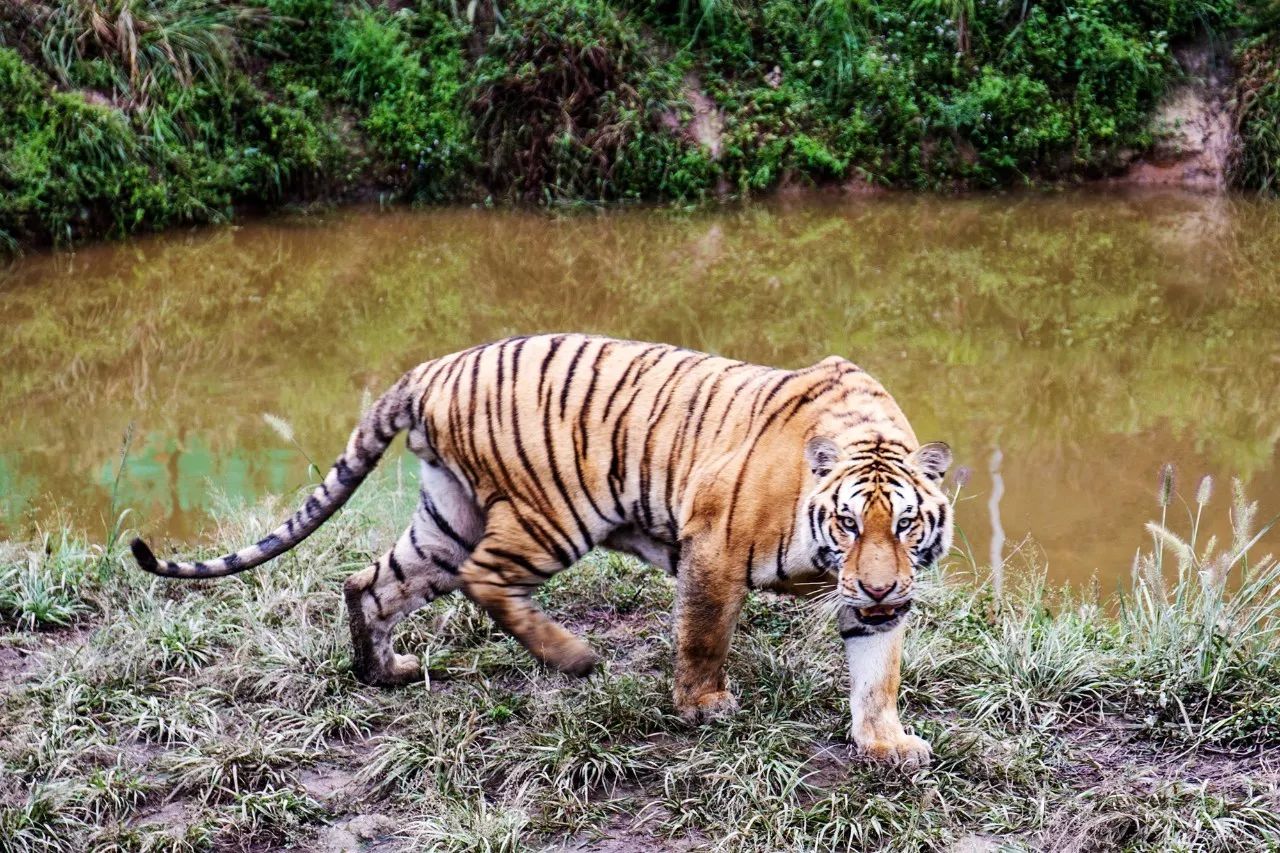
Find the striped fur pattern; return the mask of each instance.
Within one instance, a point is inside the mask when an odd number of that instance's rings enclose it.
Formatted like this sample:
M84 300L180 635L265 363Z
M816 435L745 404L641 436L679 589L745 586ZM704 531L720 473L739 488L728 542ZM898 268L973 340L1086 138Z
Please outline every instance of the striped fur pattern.
M598 659L588 645L541 611L532 596L537 587L599 545L634 554L673 575L677 584L675 705L690 720L712 719L736 708L722 666L745 593L751 588L828 593L841 602L840 628L854 661L863 649L878 661L855 672L854 693L877 697L861 704L877 709L854 735L870 756L887 760L922 760L896 720L897 656L916 571L944 554L951 544L951 510L938 484L951 458L945 444L920 445L901 411L881 385L849 361L834 357L800 370L775 369L664 345L565 334L510 338L426 362L403 376L365 415L331 470L297 513L257 543L220 559L201 562L159 561L139 539L132 546L141 568L171 578L216 578L258 566L301 542L348 499L401 431L422 466L420 501L410 523L393 547L344 584L358 673L365 681L393 686L422 678L418 659L393 652L390 632L404 616L435 598L460 588L544 663L579 676L591 671Z

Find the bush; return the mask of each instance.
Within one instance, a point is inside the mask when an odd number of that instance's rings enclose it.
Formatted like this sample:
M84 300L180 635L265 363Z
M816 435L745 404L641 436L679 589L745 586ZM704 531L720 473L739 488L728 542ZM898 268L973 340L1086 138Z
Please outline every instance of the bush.
M415 199L440 200L467 183L473 157L471 142L472 132L463 101L463 74L462 31L440 13L430 12L419 15L387 15L362 8L341 23L334 38L334 59L340 69L341 92L356 106L368 112L361 125L366 130L391 184L408 191ZM407 29L410 24L417 29L412 39Z
M1280 86L1274 30L1280 14L1271 0L1237 9L1229 0L1153 0L1130 4L1061 0L1035 4L932 0L766 0L743 4L714 0L487 0L466 6L434 0L389 4L352 0L46 0L34 3L0 0L0 88L7 110L0 117L0 247L228 219L241 206L269 206L367 191L419 201L500 198L547 203L634 199L700 199L715 191L757 194L787 183L824 183L856 178L883 185L942 189L1070 180L1113 173L1154 142L1150 118L1159 99L1180 74L1171 46L1244 24L1252 32L1238 47L1240 141L1231 176L1240 185L1272 190L1280 167ZM714 146L694 138L694 104L719 129Z
M650 195L667 181L661 164L677 155L681 145L660 138L658 114L675 95L675 76L653 60L652 49L625 18L601 0L527 0L511 11L511 29L494 36L477 66L473 108L478 128L486 183L498 193L530 201L576 199L599 200ZM696 184L696 166L678 184Z
M271 97L254 87L234 63L240 53L232 24L253 17L248 10L197 2L147 3L131 18L121 4L107 8L117 16L106 21L92 18L92 4L66 3L48 11L34 5L22 8L28 24L25 39L12 48L0 48L0 98L8 107L0 118L0 235L9 234L8 241L71 241L81 236L116 235L182 223L217 222L230 216L234 204L272 204L318 181L341 154L314 91L292 86Z
M1233 183L1267 193L1280 192L1280 2L1272 0L1268 3L1251 4L1247 18L1255 33L1237 46L1238 73L1235 102L1239 132L1239 137L1231 168Z

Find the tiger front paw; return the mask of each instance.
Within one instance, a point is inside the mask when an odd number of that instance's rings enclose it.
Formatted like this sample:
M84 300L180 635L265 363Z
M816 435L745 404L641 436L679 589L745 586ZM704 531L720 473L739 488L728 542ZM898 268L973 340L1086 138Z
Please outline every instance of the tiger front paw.
M564 636L559 638L557 644L544 646L538 656L550 667L567 675L584 678L592 674L601 661L600 657L588 644L564 631Z
M677 701L676 709L682 720L691 725L708 723L731 716L738 711L739 707L736 697L726 689L702 694L690 700Z
M926 766L930 763L932 751L928 742L916 736L903 733L895 737L881 738L855 739L858 754L870 762L896 766L909 770Z
M592 674L599 664L601 657L583 643L581 648L576 649L571 653L565 655L555 662L554 666L562 672L572 676L584 678Z

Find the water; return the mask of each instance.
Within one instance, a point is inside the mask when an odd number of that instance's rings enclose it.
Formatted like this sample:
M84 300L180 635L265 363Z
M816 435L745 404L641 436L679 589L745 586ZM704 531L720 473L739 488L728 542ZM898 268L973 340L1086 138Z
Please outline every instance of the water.
M669 342L778 366L801 366L837 352L874 373L900 401L922 440L946 439L973 474L958 511L965 542L982 565L997 553L1047 563L1051 578L1082 582L1096 574L1105 590L1125 579L1145 521L1156 516L1157 471L1164 461L1178 465L1178 490L1190 500L1200 474L1219 478L1210 516L1223 531L1229 476L1240 476L1262 504L1262 519L1280 510L1276 447L1280 432L1280 205L1185 195L1115 195L1096 192L963 198L783 199L757 206L684 215L646 209L555 217L536 212L467 210L351 210L28 256L0 274L0 534L25 537L67 522L99 537L111 522L110 494L122 437L132 424L136 433L118 497L133 525L176 546L199 538L219 502L293 491L310 481L304 456L264 423L263 412L288 419L302 448L324 466L340 451L363 403L412 364L477 342L524 331L579 330Z

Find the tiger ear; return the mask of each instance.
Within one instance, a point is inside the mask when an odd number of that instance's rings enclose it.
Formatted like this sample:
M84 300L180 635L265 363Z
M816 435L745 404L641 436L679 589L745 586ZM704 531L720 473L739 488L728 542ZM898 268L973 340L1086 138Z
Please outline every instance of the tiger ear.
M806 442L804 452L806 463L815 477L821 478L829 474L839 457L840 453L838 446L830 439L824 436L814 436Z
M907 457L909 462L928 477L935 480L940 480L945 474L952 462L953 454L948 444L941 442L931 442L921 446Z

